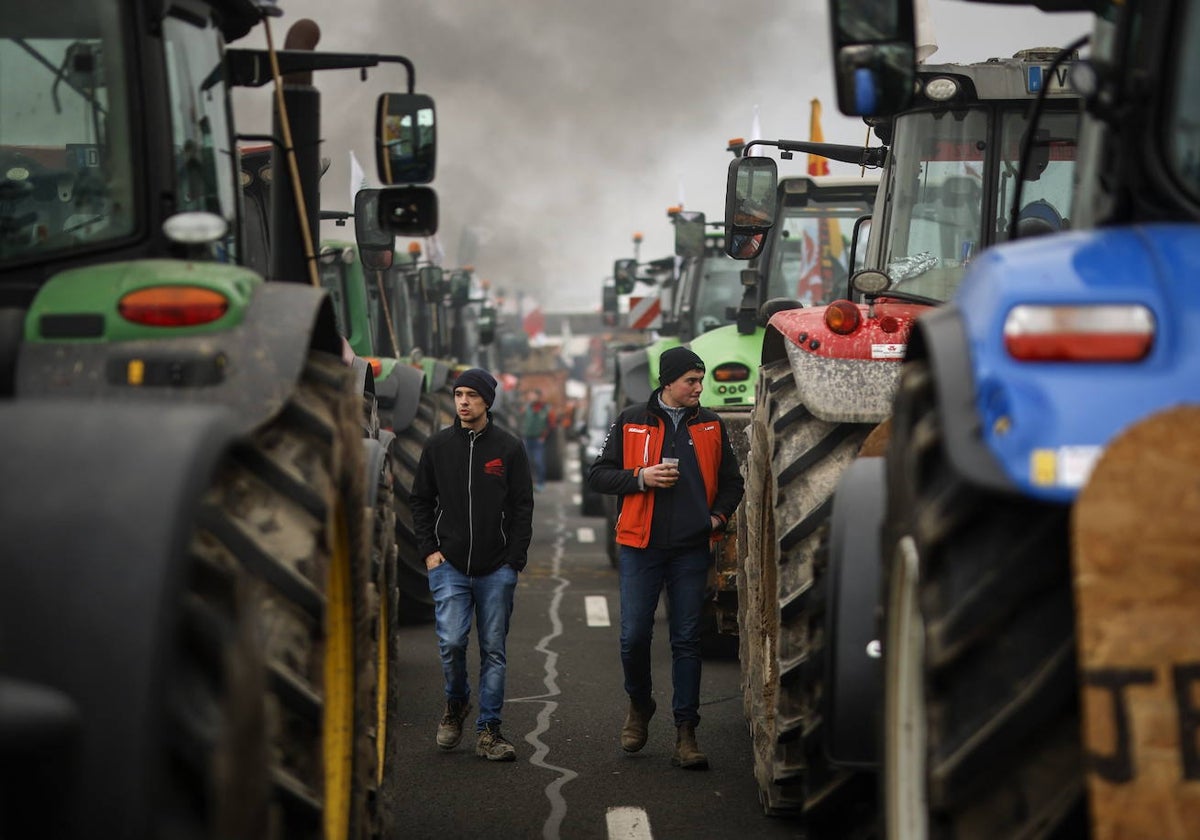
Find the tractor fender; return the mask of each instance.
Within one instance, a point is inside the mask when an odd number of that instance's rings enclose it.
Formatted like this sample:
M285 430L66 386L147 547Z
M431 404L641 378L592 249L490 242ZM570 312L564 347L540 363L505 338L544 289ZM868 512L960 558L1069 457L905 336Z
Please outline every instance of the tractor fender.
M982 421L976 405L976 384L971 361L971 353L962 312L956 304L948 303L929 312L915 322L905 359L927 359L933 374L938 395L937 404L946 456L956 472L971 483L999 492L1014 492L1018 489L981 436Z
M160 404L223 405L231 411L240 433L247 433L273 418L294 391L309 356L314 349L341 357L342 347L328 293L321 289L290 283L263 283L256 287L241 322L232 329L218 333L115 342L25 342L20 350L15 391L20 398L84 398L92 400L153 401ZM128 371L135 360L145 367L144 383L130 384Z
M886 484L883 457L860 457L843 473L836 488L831 513L828 568L830 592L826 621L828 690L823 699L823 716L828 722L827 751L831 760L840 765L875 768L880 760L878 733L882 724L883 694L883 671L878 629L882 564L880 532L886 505Z
M386 377L376 383L376 391L383 425L398 433L403 431L411 425L416 417L421 397L424 391L424 375L422 371L409 365L397 363Z
M236 434L233 412L221 406L159 406L150 412L144 403L89 403L83 413L79 400L29 400L0 405L0 438L9 443L0 462L0 538L0 673L6 686L21 685L21 703L0 703L0 770L6 778L22 748L13 738L14 714L41 723L40 741L58 747L62 760L53 763L53 784L21 792L21 807L39 818L64 822L62 837L93 834L100 825L108 836L140 836L163 769L157 766L160 708L156 705L172 646L173 622L183 593L187 551L206 489Z
M649 357L646 348L635 349L618 352L616 356L617 375L627 404L644 404L648 401L653 390L650 386L650 372Z
M389 450L396 436L385 430L381 430L378 438L363 438L366 484L366 506L373 509L376 504L380 477L389 454Z

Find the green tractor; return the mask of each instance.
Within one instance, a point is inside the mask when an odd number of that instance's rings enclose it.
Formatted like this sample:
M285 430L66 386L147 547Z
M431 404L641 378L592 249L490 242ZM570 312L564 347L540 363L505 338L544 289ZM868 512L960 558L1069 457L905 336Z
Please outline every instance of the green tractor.
M285 51L225 48L279 11L249 0L85 2L14 0L0 14L0 417L6 451L0 461L0 584L0 782L5 790L0 836L123 836L366 838L381 829L374 791L381 781L385 689L376 613L364 448L364 386L344 359L332 302L316 281L319 95L304 74L310 70L405 64L409 92L381 95L375 108L377 161L385 184L425 184L433 177L433 138L415 130L432 119L432 103L412 92L412 64L402 57L312 52L316 27L304 20L291 29ZM243 204L229 89L276 83L277 182L270 212ZM428 220L399 216L397 208L436 200L426 186L400 186L379 207L380 223L401 235Z

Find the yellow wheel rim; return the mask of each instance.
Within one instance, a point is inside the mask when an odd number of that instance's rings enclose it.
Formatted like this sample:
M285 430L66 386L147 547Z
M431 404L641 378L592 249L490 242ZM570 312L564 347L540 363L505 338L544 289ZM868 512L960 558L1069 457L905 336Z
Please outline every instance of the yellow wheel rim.
M334 518L334 529L329 570L325 634L323 734L324 802L324 837L328 840L344 840L348 837L351 800L354 733L354 629L350 566L351 557L344 511L339 507Z
M383 781L386 755L388 680L388 653L390 644L389 631L389 595L386 584L386 574L380 573L385 582L379 589L379 623L377 647L376 734L376 782L381 785Z

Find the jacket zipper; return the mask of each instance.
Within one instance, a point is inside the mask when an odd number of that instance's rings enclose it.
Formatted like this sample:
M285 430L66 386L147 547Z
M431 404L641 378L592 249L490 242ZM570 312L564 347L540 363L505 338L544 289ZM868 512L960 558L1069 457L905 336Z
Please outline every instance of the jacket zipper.
M475 441L478 435L475 431L468 431L469 447L468 472L468 530L469 536L467 570L467 574L470 575L473 550L474 525L473 520L473 461Z

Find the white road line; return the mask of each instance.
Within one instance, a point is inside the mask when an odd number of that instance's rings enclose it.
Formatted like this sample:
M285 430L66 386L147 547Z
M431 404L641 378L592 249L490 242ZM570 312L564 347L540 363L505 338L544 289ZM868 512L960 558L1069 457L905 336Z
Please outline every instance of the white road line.
M580 526L576 532L576 537L579 543L594 543L596 540L596 536L594 528L586 526Z
M608 807L606 814L606 821L608 832L608 840L653 840L648 816L643 808L629 806Z
M610 621L607 600L604 596L592 595L594 596L585 596L585 610L587 621L587 626L592 627L607 627L611 626Z

